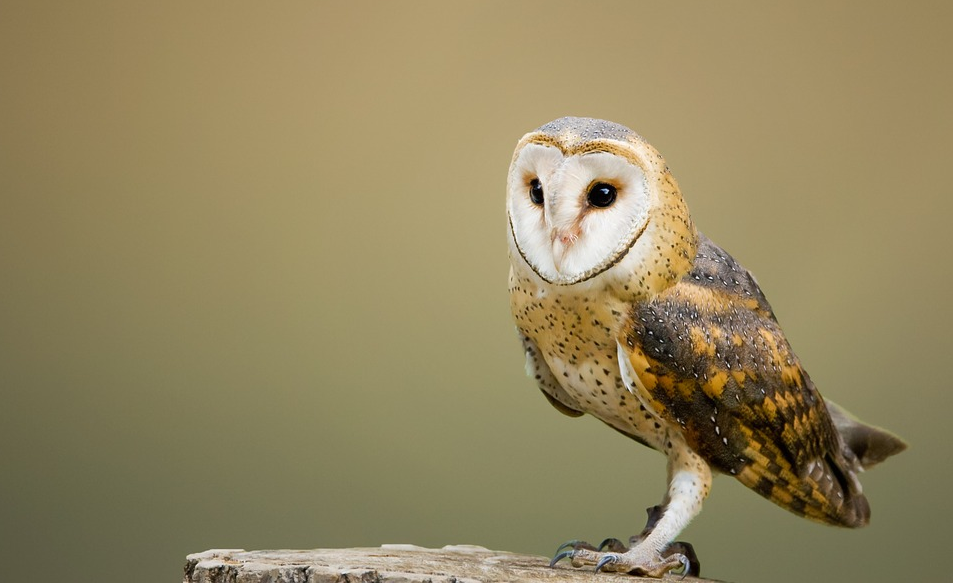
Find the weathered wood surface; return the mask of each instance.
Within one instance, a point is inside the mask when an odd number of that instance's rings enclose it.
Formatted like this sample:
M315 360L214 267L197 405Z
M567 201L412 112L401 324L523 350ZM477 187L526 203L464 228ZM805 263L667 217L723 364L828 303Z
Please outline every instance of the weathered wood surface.
M565 562L553 569L548 566L549 558L489 550L482 547L465 545L431 549L409 545L385 545L379 548L318 549L312 550L269 550L251 551L223 549L188 555L183 583L485 583L542 581L550 583L635 583L660 581L619 574L595 573L590 569L574 569ZM682 576L670 574L663 581L679 581ZM689 577L685 581L699 582L708 581Z

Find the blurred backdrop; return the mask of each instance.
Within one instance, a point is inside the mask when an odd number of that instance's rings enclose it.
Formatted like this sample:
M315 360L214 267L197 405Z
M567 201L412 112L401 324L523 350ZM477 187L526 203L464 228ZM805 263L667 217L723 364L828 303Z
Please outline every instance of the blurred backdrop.
M658 503L665 489L664 458L587 418L572 420L554 411L527 377L507 305L504 182L513 147L522 134L563 114L609 118L639 131L667 157L700 228L756 273L795 349L825 395L909 440L911 450L863 477L874 512L871 527L855 532L812 524L781 510L727 477L718 478L704 511L681 537L696 544L706 575L729 581L888 581L900 574L944 570L950 520L950 391L951 179L953 14L947 3L807 2L775 7L760 3L536 2L6 2L0 9L0 560L8 581L67 571L73 581L179 581L186 554L212 548L297 548L462 543L547 555L569 538L627 537L643 527L645 507Z

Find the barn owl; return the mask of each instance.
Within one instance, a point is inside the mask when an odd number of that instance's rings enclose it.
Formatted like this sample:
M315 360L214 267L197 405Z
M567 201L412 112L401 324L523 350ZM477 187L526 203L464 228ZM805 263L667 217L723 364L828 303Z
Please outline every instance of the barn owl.
M574 566L593 565L600 570L660 577L670 570L698 571L688 545L673 541L699 512L716 473L727 474L787 510L819 522L849 527L865 526L871 513L857 473L906 448L904 443L889 432L864 424L820 394L789 345L755 278L722 249L695 228L677 184L660 154L640 136L623 126L602 120L567 117L546 124L519 140L508 173L507 200L511 308L526 355L528 371L551 404L570 417L589 413L619 432L667 456L668 488L660 505L649 509L649 524L629 547L612 538L597 547L576 540L558 549L553 564L568 557Z

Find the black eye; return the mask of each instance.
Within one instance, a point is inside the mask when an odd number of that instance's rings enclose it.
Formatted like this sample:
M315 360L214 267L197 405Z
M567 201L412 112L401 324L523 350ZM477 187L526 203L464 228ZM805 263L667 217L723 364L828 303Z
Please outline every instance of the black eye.
M544 199L543 189L541 184L538 178L531 179L530 186L529 194L532 202L537 205L543 205Z
M616 201L617 190L613 185L599 182L593 185L590 189L587 195L587 200L590 206L601 208L605 208L610 206Z

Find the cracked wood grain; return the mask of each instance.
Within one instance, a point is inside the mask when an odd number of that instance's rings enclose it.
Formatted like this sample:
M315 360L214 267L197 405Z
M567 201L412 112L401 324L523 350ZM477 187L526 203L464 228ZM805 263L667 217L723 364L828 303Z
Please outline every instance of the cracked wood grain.
M362 548L295 550L263 550L217 549L188 555L182 583L484 583L541 581L551 583L639 583L658 580L619 574L595 573L588 569L573 569L566 563L550 569L549 558L498 551L470 545L447 546L440 549L429 549L412 545L385 545L378 548ZM679 581L680 575L668 574L662 581ZM688 577L685 581L699 582L710 581Z

